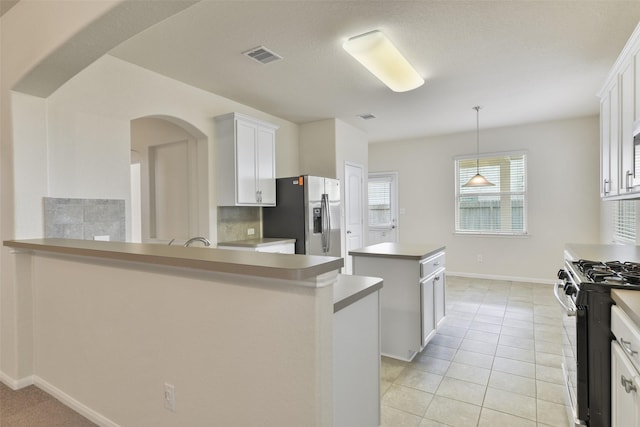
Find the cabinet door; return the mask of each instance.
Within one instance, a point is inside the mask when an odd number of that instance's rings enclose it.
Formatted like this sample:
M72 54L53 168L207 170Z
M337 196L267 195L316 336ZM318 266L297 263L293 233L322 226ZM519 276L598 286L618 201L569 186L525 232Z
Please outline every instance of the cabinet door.
M256 145L258 128L254 124L236 120L236 200L238 204L254 204L258 203L257 194L256 159L257 152Z
M619 160L619 127L619 116L620 112L619 97L619 90L617 82L611 89L609 93L610 107L609 134L609 158L610 180L610 191L608 195L611 196L619 194L619 189L623 187L621 182L619 173L620 169Z
M275 166L275 132L270 129L259 128L257 142L257 188L259 192L259 197L261 205L275 205L276 201Z
M611 346L612 355L611 378L612 376L611 397L612 410L611 411L612 427L619 427L636 426L640 425L640 405L638 373L627 358L621 346L615 340Z
M620 175L621 179L620 186L621 192L626 193L633 191L634 167L633 123L635 115L635 87L634 83L635 75L635 70L633 58L624 69L620 76L620 127L619 132L620 136L621 158L621 166Z
M421 346L424 347L435 333L434 301L434 288L435 276L431 276L420 283L421 291Z
M445 271L443 270L434 277L434 300L435 322L435 327L437 328L440 321L444 318L445 314Z
M610 150L611 146L610 135L610 123L611 119L610 110L610 105L611 99L608 95L601 100L600 111L601 151L601 182L600 189L601 197L606 197L610 195L611 189Z

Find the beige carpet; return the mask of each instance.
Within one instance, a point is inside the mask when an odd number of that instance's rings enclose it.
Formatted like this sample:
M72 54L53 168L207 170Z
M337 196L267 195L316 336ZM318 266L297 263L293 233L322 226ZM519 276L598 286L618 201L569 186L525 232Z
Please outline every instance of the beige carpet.
M0 382L0 427L88 427L96 425L35 386L30 386L14 391Z

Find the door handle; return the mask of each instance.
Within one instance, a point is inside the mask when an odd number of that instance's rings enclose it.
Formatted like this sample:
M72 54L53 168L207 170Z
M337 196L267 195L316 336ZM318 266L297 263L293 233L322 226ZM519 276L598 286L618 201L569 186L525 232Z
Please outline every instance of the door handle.
M637 388L631 379L628 379L623 376L625 375L621 375L621 383L622 385L625 389L626 393L636 392Z
M349 230L348 229L346 233L349 234L353 233Z

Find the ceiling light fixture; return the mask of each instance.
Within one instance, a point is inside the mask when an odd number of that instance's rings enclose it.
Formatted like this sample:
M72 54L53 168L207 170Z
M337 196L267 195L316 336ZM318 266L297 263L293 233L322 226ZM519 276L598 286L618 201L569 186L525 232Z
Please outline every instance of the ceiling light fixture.
M477 122L477 144L476 167L476 175L471 178L463 187L479 187L494 186L494 184L488 181L485 177L480 174L479 169L479 111L481 108L480 106L476 106L472 109L476 110Z
M349 38L343 45L344 49L380 80L392 90L396 92L405 92L419 87L424 84L424 80L402 55L386 36L378 30L376 30Z

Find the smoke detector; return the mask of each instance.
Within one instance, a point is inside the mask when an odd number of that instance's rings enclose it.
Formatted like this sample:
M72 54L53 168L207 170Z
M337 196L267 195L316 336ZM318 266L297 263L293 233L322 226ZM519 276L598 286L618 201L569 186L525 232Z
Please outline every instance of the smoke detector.
M244 55L262 64L266 64L275 61L282 60L282 57L269 49L263 46L258 46L242 53Z

